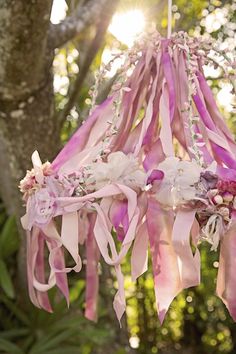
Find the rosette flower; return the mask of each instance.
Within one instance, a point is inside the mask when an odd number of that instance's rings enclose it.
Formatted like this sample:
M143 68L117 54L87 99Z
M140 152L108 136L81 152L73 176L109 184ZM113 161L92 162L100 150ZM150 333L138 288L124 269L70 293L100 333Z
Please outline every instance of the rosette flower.
M30 197L29 205L28 207L30 211L30 216L31 218L30 223L31 227L30 228L35 224L35 225L42 226L48 224L54 216L56 208L55 198L51 195L47 188L43 188L38 190L31 196Z
M107 162L97 162L92 164L88 166L88 170L89 176L86 181L87 186L93 185L94 189L98 190L108 184L114 183L118 183L129 187L135 190L140 188L141 190L145 187L147 178L145 173L141 170L137 160L131 155L125 155L122 151L118 151L108 155Z
M196 186L200 179L200 175L203 169L198 165L196 161L182 161L176 157L168 157L162 162L158 165L158 169L164 173L164 177L156 194L156 198L163 206L167 206L172 208L188 202L195 199L197 195L197 190Z

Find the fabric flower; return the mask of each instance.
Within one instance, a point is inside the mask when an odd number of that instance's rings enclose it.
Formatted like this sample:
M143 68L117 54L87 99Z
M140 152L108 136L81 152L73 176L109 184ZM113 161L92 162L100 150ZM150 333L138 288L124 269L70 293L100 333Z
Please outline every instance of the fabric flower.
M37 191L29 198L27 208L29 212L29 225L33 225L35 223L39 225L43 225L48 224L50 220L51 220L55 213L56 208L55 199L50 193L47 188L42 188Z
M84 184L84 178L83 173L79 171L80 172L75 172L71 173L68 175L59 175L58 177L58 181L61 185L61 186L64 190L63 196L71 196L75 193L77 189L80 189L80 186L83 182Z
M24 178L20 181L19 188L22 193L26 193L32 189L33 189L34 186L36 182L35 179L35 174L33 168L32 170L28 170Z
M40 159L39 155L37 151L35 151L32 155L32 160L34 168L30 170L28 170L25 177L20 181L19 188L22 193L24 193L23 199L25 199L26 200L29 195L34 191L38 189L44 182L45 177L49 176L53 174L53 169L52 171L51 163L47 161L43 165Z
M125 155L123 152L119 151L109 154L107 162L97 162L90 165L88 170L89 176L87 180L86 179L86 184L90 189L92 184L97 191L109 183L119 183L127 186L133 189L142 188L146 185L146 175L140 168L137 160L131 155Z
M164 177L157 192L156 197L158 201L162 204L167 206L174 207L178 205L194 199L196 195L196 189L195 184L199 182L200 176L202 169L194 160L190 161L182 161L176 157L168 157L162 162L158 165L158 169L164 172Z

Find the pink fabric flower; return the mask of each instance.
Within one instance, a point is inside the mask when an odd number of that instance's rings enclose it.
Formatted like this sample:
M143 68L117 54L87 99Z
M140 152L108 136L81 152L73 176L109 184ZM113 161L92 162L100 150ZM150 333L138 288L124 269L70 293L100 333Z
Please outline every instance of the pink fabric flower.
M37 151L35 151L32 156L32 160L34 168L30 170L28 170L25 177L20 181L19 188L22 193L24 193L23 199L26 200L30 194L31 194L40 187L40 185L44 183L44 178L53 174L53 170L51 166L51 163L47 161L43 165L40 159L39 155Z
M31 225L35 224L42 225L48 224L54 215L56 208L55 199L46 188L43 188L35 192L35 194L30 197L29 200L28 211L29 209L29 224Z
M26 193L32 189L34 189L33 188L35 184L36 183L35 178L34 170L32 169L31 171L27 171L27 172L24 178L20 181L19 188L22 193Z

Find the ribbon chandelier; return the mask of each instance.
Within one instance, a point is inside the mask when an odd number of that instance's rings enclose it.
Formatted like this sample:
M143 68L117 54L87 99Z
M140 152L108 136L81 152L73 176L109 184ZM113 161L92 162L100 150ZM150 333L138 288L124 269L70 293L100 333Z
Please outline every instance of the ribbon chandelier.
M33 168L20 183L26 205L26 213L21 222L27 231L28 259L28 281L30 298L35 305L48 311L52 311L47 292L56 285L69 303L67 275L70 271L80 272L82 265L79 248L85 245L86 265L86 317L93 320L97 318L98 264L101 256L106 263L114 268L118 283L118 289L114 299L114 308L119 321L126 309L124 283L121 262L131 249L131 273L133 282L147 270L149 245L151 255L158 315L162 323L171 301L183 289L200 284L200 255L197 244L205 240L209 242L213 251L220 247L220 256L217 283L217 293L227 307L232 317L236 319L236 144L218 109L210 88L204 76L203 65L211 63L211 51L220 54L211 42L198 38L192 38L183 32L171 34L171 1L169 1L168 20L168 38L163 38L158 32L153 31L139 40L126 54L126 58L110 95L101 105L92 108L92 112L84 123L75 133L52 163L42 163L37 152L32 155ZM95 103L99 84L108 67L104 67L97 79L92 99ZM48 262L51 272L45 280L44 248L48 248ZM235 67L235 63L224 55L229 77ZM64 255L65 249L75 261L73 267L68 267Z

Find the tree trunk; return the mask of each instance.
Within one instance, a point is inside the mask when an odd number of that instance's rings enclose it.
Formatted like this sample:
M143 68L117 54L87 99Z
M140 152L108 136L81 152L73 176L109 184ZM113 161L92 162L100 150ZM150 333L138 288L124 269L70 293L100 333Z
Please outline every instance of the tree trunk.
M5 0L0 0L0 172L0 193L9 214L14 214L19 218L23 213L21 198L17 186L20 180L24 175L26 170L31 168L30 156L37 147L43 160L53 158L59 146L60 138L54 111L53 77L51 71L52 62L54 55L54 51L47 42L50 19L52 0L19 0L15 1ZM26 255L25 238L24 231L20 227L21 245L19 256L19 281L25 287L25 259Z

